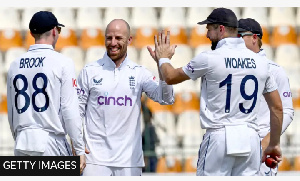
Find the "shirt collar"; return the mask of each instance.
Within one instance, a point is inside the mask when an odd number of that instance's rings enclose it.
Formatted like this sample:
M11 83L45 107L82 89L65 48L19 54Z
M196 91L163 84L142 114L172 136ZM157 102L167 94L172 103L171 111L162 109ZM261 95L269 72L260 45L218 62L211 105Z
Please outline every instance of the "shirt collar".
M223 46L223 45L227 46L234 47L246 48L245 42L244 42L243 38L242 38L228 37L230 38L225 38L219 41L216 48L217 49Z
M107 55L107 53L106 51L103 57L104 63L103 67L104 66L112 68L114 68L115 70L116 66L114 62L113 62L111 58ZM119 69L123 69L128 63L128 58L126 54L126 57L122 63L121 64L119 68Z
M260 52L259 50L258 55L265 56L266 56L266 53L264 49L260 49Z
M52 45L46 44L33 44L35 45L31 45L28 51L32 51L42 49L47 49L54 50Z

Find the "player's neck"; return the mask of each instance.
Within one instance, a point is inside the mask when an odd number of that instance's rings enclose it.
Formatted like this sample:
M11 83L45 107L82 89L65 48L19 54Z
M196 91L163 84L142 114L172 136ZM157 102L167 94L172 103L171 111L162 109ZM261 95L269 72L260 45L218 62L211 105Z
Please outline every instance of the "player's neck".
M50 45L54 44L50 41L46 39L42 39L35 41L35 44L46 44Z
M122 64L126 57L126 56L123 57L119 59L115 60L113 60L114 64L115 62L116 68L119 68L121 64Z
M253 51L256 53L260 52L260 48L257 46L255 47L254 47Z

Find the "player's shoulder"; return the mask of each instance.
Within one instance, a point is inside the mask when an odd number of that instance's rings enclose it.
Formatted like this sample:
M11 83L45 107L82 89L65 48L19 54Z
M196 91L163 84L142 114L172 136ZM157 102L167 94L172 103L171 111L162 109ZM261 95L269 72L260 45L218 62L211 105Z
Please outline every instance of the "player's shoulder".
M48 56L53 56L54 59L55 57L58 62L67 63L74 63L72 59L69 57L68 57L61 53L60 52L52 51L50 55L49 53Z
M104 66L104 62L103 58L96 60L88 63L84 65L83 69L87 70L96 68L103 67Z
M285 71L283 67L282 67L277 63L270 59L265 56L262 56L262 57L266 63L267 63L271 70L272 71L276 72L285 73Z
M272 67L276 69L283 69L280 65L275 62L271 60L266 57L264 57L266 62L268 63L270 67Z
M10 74L10 72L18 68L19 68L20 65L19 65L22 58L27 57L28 57L29 52L26 52L18 56L11 62L9 66L8 71L7 73Z
M211 50L207 50L203 51L195 55L195 57L193 59L197 60L198 59L202 61L195 61L198 62L202 62L202 64L204 60L209 60L207 59L211 60L215 59L216 56L220 54L219 53Z

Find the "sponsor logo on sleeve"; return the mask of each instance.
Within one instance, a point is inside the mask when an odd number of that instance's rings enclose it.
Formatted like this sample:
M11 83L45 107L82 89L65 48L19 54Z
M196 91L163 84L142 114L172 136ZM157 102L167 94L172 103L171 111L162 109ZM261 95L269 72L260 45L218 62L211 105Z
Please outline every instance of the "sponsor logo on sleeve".
M292 97L292 93L290 92L283 92L283 96L286 97Z
M193 73L194 73L194 69L189 62L187 65L187 69Z

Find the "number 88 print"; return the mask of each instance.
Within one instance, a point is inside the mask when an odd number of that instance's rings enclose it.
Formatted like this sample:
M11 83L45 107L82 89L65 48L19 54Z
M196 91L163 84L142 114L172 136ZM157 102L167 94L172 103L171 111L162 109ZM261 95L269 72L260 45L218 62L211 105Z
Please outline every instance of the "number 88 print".
M253 99L253 101L251 106L249 109L245 109L243 105L243 103L239 103L239 107L240 111L246 114L248 114L252 112L255 106L257 101L258 83L257 78L253 75L247 75L242 79L240 87L240 92L242 96L245 100L249 100ZM222 81L219 85L219 89L220 88L227 84L226 104L225 107L225 113L229 113L230 111L230 104L231 92L232 78L232 74L229 74L226 79ZM251 95L247 95L245 91L245 85L248 80L253 80L255 84L254 90L252 94Z
M47 78L45 74L41 73L37 73L34 77L32 83L33 87L35 91L32 95L32 103L33 107L36 112L42 112L46 110L49 106L49 98L47 93L45 90L47 86ZM19 74L17 75L16 75L13 81L13 84L16 92L15 99L15 107L18 113L20 114L26 111L28 108L30 104L30 98L26 91L28 88L28 83L27 79L24 75L20 74ZM46 101L44 106L42 107L38 107L36 104L36 97L39 93L43 93ZM25 99L25 104L20 110L18 107L18 97L19 95L23 95ZM42 77L44 84L42 88L38 88L37 83L37 79ZM24 85L22 89L18 89L17 85L16 84L18 79L21 79L24 83Z

